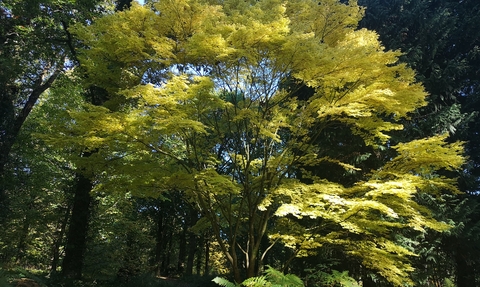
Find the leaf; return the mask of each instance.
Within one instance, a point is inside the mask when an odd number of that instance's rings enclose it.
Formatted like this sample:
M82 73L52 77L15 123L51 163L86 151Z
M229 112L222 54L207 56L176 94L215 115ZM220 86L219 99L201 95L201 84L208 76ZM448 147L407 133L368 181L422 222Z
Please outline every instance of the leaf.
M241 286L236 284L235 284L223 278L219 277L215 277L212 281L221 286L228 287L234 287Z

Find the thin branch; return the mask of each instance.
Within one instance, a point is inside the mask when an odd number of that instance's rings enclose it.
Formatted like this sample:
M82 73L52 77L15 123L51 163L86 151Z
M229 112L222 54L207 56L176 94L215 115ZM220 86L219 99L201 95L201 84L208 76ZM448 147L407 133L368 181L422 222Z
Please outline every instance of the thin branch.
M264 259L269 250L277 243L279 239L278 238L274 240L265 250L262 254L260 260L262 263Z
M158 148L151 144L145 142L138 138L134 137L132 137L134 141L135 141L142 144L147 147L152 149L157 152L175 160L176 161L183 167L184 167L187 172L191 173L191 169L186 165L185 161L178 157L161 149Z

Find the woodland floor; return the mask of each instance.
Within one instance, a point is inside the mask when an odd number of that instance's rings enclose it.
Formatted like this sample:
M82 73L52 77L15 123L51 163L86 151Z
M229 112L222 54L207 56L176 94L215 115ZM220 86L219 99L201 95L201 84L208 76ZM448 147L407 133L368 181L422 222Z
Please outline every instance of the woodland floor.
M219 287L211 281L213 277L192 276L185 278L159 277L155 277L147 275L137 276L120 281L108 281L92 280L78 281L66 280L62 278L51 278L48 276L20 269L10 270L5 270L0 268L0 287L175 287Z

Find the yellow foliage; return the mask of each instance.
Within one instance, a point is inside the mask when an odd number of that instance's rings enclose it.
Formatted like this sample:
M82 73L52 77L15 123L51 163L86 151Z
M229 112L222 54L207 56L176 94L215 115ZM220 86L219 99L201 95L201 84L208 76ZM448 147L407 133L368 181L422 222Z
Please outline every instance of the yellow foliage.
M113 94L121 89L129 88L140 83L143 74L149 69L156 69L160 70L172 63L175 57L173 51L175 42L165 36L165 32L163 24L155 13L149 9L134 3L131 9L98 19L94 26L87 26L77 25L71 30L89 46L93 48L80 53L79 59L82 63L82 67L87 70L89 78L86 84L100 86Z
M435 170L445 169L448 170L458 170L465 161L465 159L462 155L463 151L463 142L446 143L446 139L448 135L444 134L424 139L416 140L406 143L402 143L394 147L392 147L398 151L399 155L390 161L385 167L385 172L391 171L426 175Z
M208 219L217 237L218 247L234 267L236 263L234 253L239 252L249 258L258 256L260 243L264 234L305 256L326 244L339 246L397 286L408 283L408 258L412 253L394 242L392 234L406 228L423 232L427 229L444 230L449 226L433 219L427 210L413 199L417 192L458 192L455 181L439 175L438 170L458 170L463 163L462 143L446 143L446 135L389 146L389 132L403 128L399 121L426 103L423 87L415 81L414 72L405 65L397 63L400 52L385 51L375 32L356 28L364 12L354 0L345 5L335 0L293 0L227 1L168 0L155 2L154 9L134 4L130 10L103 17L90 26L76 26L74 31L89 48L80 53L88 77L86 84L104 88L111 99L120 99L115 109L86 105L85 111L72 113L71 141L90 150L98 150L96 161L119 158L118 164L108 169L109 175L100 177L103 188L114 188L109 182L131 186L149 196L167 189L183 190ZM351 136L361 138L365 147L384 145L398 154L378 170L363 171L342 155L342 139L333 136L327 140L338 141L338 154L329 155L328 147L322 145L327 139L327 128L336 126L349 130ZM340 167L347 172L363 172L362 180L347 185L311 175L305 169L329 164ZM295 84L304 84L315 91L307 99L295 88ZM311 226L301 225L303 221L314 222Z

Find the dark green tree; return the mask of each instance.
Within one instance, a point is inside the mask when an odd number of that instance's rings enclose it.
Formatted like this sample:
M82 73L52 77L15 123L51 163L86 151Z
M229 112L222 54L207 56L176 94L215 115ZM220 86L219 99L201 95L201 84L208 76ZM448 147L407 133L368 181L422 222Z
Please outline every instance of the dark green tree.
M477 28L480 23L480 15L476 12L480 7L478 1L467 0L463 1L445 0L426 1L422 0L362 0L358 3L366 7L366 14L360 25L378 32L381 40L387 49L400 50L404 53L400 58L417 72L417 80L423 84L430 95L428 99L429 105L420 110L409 126L409 132L412 137L436 134L448 132L452 134L461 133L464 140L469 138L464 133L472 117L478 109L475 105L479 82L478 77L480 33Z
M66 80L64 76L60 76L57 82L53 87L39 102L25 122L10 153L10 167L4 175L10 184L9 216L4 219L2 227L4 231L0 236L1 262L22 267L31 267L41 270L54 272L59 265L67 227L71 209L74 168L66 158L70 152L68 148L62 149L54 149L46 145L38 135L49 133L49 125L44 124L54 117L60 118L65 109L76 102L75 91L79 95L77 89Z
M0 210L4 213L8 213L7 202L9 195L8 181L5 177L9 155L25 121L42 94L49 89L61 73L75 62L75 54L74 50L75 42L68 30L72 23L89 21L102 11L101 1L97 0L69 1L36 0L32 1L10 0L0 1L0 72Z
M452 0L360 0L359 4L366 6L366 15L360 24L365 28L376 30L387 49L400 49L404 54L400 59L416 70L418 81L422 82L429 93L429 105L420 110L406 126L406 132L398 135L397 140L449 132L451 139L460 139L468 142L466 150L470 161L460 178L461 188L467 195L438 199L424 197L417 199L431 207L438 217L444 220L453 220L457 226L448 235L430 234L424 238L418 238L417 247L422 255L417 259L418 279L439 282L455 277L458 287L478 285L480 258L478 237L479 213L477 196L480 174L480 149L478 138L480 126L475 118L480 108L479 99L480 32L477 28L480 24L480 2L473 0L456 1Z

